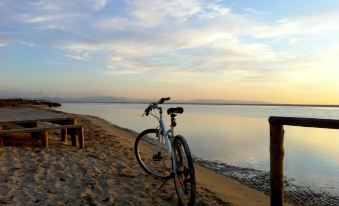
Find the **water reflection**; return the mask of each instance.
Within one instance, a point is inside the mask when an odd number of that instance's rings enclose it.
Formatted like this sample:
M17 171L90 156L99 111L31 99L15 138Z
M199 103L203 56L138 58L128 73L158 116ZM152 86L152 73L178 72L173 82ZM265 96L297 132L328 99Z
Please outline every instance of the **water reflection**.
M339 195L339 152L338 148L339 144L339 131L335 130L314 128L288 127L285 127L285 146L286 150L285 155L285 174L294 177L298 180L302 179L304 184L310 186L316 186L329 191L335 194Z
M209 159L218 159L233 165L244 166L268 169L268 145L267 136L262 132L267 130L267 124L258 118L248 119L250 118L222 115L216 115L204 114L200 115L192 113L194 114L185 115L181 120L183 127L178 128L178 132L184 134L187 138L194 154ZM194 133L194 137L190 135Z
M249 167L269 171L269 125L267 120L269 116L287 116L310 117L339 119L339 108L285 107L245 106L221 106L199 105L184 105L185 110L184 114L177 117L178 126L176 128L177 133L184 135L188 141L193 154L206 159L215 160L220 160L229 164L245 167ZM339 130L293 127L285 126L285 174L296 179L298 183L316 188L321 188L339 196ZM144 118L140 117L146 105L140 104L63 104L60 110L76 113L95 115L103 118L115 124L140 132L146 128L150 128L155 127L156 121L150 117ZM172 107L178 105L164 105L165 109ZM166 117L165 121L167 126L169 118Z

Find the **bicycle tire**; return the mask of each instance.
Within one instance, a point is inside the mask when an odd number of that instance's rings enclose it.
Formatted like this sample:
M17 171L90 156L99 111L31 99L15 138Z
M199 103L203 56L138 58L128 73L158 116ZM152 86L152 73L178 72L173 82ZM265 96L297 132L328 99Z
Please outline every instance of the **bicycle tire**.
M134 147L135 155L137 160L140 165L148 174L153 175L157 177L164 178L170 178L171 176L170 169L169 164L170 166L170 160L165 149L162 144L160 149L162 160L155 161L153 158L154 155L156 155L160 148L155 145L159 143L158 137L156 137L158 133L158 129L147 129L140 133L136 139Z
M195 173L193 161L188 145L186 141L182 135L176 135L173 142L174 162L175 160L176 173L174 176L174 183L179 202L179 205L195 205L196 190L196 186Z

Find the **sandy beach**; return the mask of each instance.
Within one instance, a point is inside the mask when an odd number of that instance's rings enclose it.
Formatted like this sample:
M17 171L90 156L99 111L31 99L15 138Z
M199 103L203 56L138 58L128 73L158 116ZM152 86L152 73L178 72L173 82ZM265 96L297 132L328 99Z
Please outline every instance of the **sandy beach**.
M311 206L339 206L339 70L338 66L339 46L339 0L317 1L296 0L290 1L169 0L87 0L83 1L55 0L0 0L0 205L77 205L190 205L280 206L284 205Z
M0 149L0 205L122 205L177 205L177 200L172 180L169 180L163 188L159 189L163 181L146 174L139 166L135 158L133 149L135 136L133 132L115 126L102 119L88 116L78 116L80 123L85 125L86 133L86 149L80 149L60 143L60 135L57 131L51 133L50 148L28 147L17 146L9 147L5 146ZM221 175L196 164L197 194L196 205L269 205L269 197L234 180Z

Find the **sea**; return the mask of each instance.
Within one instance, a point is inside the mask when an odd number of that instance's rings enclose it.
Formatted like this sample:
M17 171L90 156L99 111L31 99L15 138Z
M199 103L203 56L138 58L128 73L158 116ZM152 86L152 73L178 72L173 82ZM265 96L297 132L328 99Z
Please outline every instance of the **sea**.
M169 117L166 112L167 108L180 106L184 107L184 113L177 116L177 125L174 133L183 135L187 140L192 153L197 157L210 161L217 160L234 166L265 171L269 171L269 126L268 117L273 116L300 117L306 117L332 119L339 119L339 107L274 106L223 105L163 104L165 124L169 127ZM284 146L285 150L284 163L284 175L292 179L299 185L311 188L317 191L323 191L339 197L339 130L331 129L308 128L289 126L284 126L285 134ZM147 104L127 103L63 103L59 110L66 112L97 116L121 127L130 129L139 133L145 129L157 127L157 120L151 116L142 116Z

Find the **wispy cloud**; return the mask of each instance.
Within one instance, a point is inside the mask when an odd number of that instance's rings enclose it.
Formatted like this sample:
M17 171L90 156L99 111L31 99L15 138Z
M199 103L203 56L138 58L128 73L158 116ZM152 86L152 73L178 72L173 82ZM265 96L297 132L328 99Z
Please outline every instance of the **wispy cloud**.
M156 1L138 0L134 0L136 1L131 1L129 14L138 22L146 27L151 27L158 26L164 23L169 23L174 20L175 21L186 21L187 19L200 12L202 8L202 3L198 1L191 0L183 1L173 0L175 1Z
M40 45L30 42L24 41L20 41L21 44L31 47L42 47Z
M258 9L247 7L240 10L233 10L222 2L218 1L196 1L192 0L154 1L141 0L119 1L95 0L81 1L48 1L30 1L19 5L17 1L3 1L0 5L0 10L6 14L8 20L0 20L8 29L12 23L21 24L21 29L13 29L14 35L21 34L24 29L27 33L20 42L27 46L35 46L34 42L39 38L43 39L40 44L50 48L62 51L65 56L81 61L90 61L94 56L106 60L106 67L102 68L103 73L112 74L140 74L157 71L170 73L184 71L186 76L193 73L200 73L202 77L207 73L212 72L227 74L240 74L251 73L252 77L257 77L269 70L280 71L292 70L296 68L306 68L310 59L304 58L298 47L307 38L315 38L329 32L339 33L339 16L337 12L327 12L303 16L280 18L266 22L256 16L265 17L267 13ZM0 46L4 47L11 44L13 40L0 35Z
M2 32L0 32L0 47L4 47L13 43L15 43L19 41L20 41L21 37L19 35L10 33Z
M258 15L262 15L266 13L265 12L252 8L244 8L244 11L250 14Z

